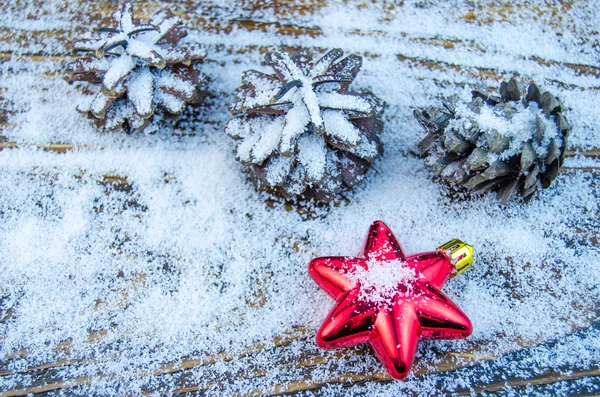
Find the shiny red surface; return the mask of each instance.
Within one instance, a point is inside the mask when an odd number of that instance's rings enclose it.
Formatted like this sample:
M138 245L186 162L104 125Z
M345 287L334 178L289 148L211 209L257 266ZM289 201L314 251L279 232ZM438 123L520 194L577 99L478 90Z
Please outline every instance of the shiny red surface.
M440 339L455 339L468 337L472 331L471 322L463 312L439 290L448 279L455 267L444 252L436 251L406 256L396 238L388 227L380 220L371 225L361 254L357 257L324 257L313 259L309 265L309 273L319 286L337 301L317 333L317 344L323 348L342 348L369 342L389 374L396 379L402 379L407 376L411 368L419 341L423 338ZM398 284L391 299L384 301L372 301L359 297L362 285L348 276L359 266L368 271L368 262L385 262L399 259L416 272L415 277Z

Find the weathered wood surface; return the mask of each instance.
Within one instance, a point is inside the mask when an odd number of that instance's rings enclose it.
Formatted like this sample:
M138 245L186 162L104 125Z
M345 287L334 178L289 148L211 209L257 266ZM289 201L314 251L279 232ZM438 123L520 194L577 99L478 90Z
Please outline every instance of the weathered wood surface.
M217 369L221 364L234 361L248 363L250 370L228 375L233 377L258 378L264 375L265 368L250 364L253 357L262 355L303 375L302 381L284 381L275 387L274 394L291 394L306 391L318 391L325 383L358 384L367 381L390 382L390 378L383 372L363 374L340 374L326 381L313 381L311 374L325 362L333 362L340 357L369 355L373 352L367 347L338 351L324 356L315 350L312 341L313 335L301 327L292 333L280 336L268 346L249 346L244 352L236 354L222 353L185 359L177 363L167 363L151 373L139 372L118 376L106 376L106 381L124 382L137 377L168 377L170 383L176 385L175 394L208 391L206 386L201 387L189 378L189 370L200 366L215 367L212 386L218 388L223 379ZM497 378L474 382L476 390L457 390L458 394L483 393L501 393L507 389L548 390L548 395L552 395L553 385L573 383L572 395L596 395L600 382L600 357L595 367L571 368L564 372L551 372L523 377L500 373L506 360L518 360L529 354L534 354L535 346L552 346L553 341L523 341L521 350L500 357L483 355L481 347L473 344L459 354L440 354L439 361L435 366L416 364L414 372L418 375L436 373L452 375L456 371L464 371L465 375L477 380L477 369L484 365L496 367ZM317 26L305 26L295 23L294 17L314 12L325 4L318 1L277 0L260 2L246 2L247 18L222 20L220 7L213 5L202 7L190 1L172 3L168 1L138 2L136 12L139 17L147 16L162 7L169 6L192 28L212 32L228 33L235 29L264 32L269 31L282 36L320 36L323 30ZM72 59L68 46L54 46L50 43L69 43L77 34L87 31L90 25L108 23L117 4L111 2L81 1L81 11L74 20L82 22L71 30L32 31L0 28L0 43L13 43L13 49L0 51L0 61L19 60L29 63L50 61L66 62ZM51 395L74 388L79 388L93 381L89 376L66 379L61 376L60 368L78 366L83 368L92 361L102 358L67 359L18 370L9 369L10 360L30 354L26 349L0 359L0 376L27 375L24 382L11 390L0 390L0 396L15 396L32 394ZM478 2L478 6L465 11L461 19L476 24L484 24L496 21L510 21L513 16L524 11L531 12L550 26L557 26L563 19L556 16L567 14L572 2L551 2L543 9L524 6L495 6L493 2ZM421 57L412 57L397 53L397 61L426 70L451 70L463 76L498 80L507 74L517 72L449 63ZM410 37L405 39L443 51L463 46L475 51L485 52L486 48L479 43L455 38ZM73 150L95 150L85 146L79 146L66 142L43 143L33 142L12 142L0 135L0 151L29 146L60 153ZM541 66L570 70L583 76L600 77L600 66L568 63L545 59L530 59ZM4 98L6 89L0 87L0 128L9 127L16 112ZM126 189L129 184L126 175L105 175L101 181L109 189ZM600 148L580 150L571 147L566 156L600 157ZM276 22L251 19L265 9L271 9L281 20ZM555 82L568 91L600 90L600 80L595 87L583 87ZM290 359L286 349L297 349L299 344L305 351L302 360ZM359 36L386 36L385 31L356 31L350 33ZM259 46L230 49L239 53L247 51L267 52L268 48ZM597 321L576 332L582 334L595 332L599 326ZM56 352L64 352L67 357L71 342L66 341L55 347ZM102 339L106 330L89 334L90 344ZM14 313L0 313L0 322L9 320ZM598 168L589 167L576 170L597 174ZM148 394L162 391L159 381L156 388L147 390ZM458 355L468 359L457 364L454 357ZM56 78L58 73L46 73L45 78ZM576 383L581 379L589 380L583 387ZM207 62L219 62L209 54ZM595 235L595 230L581 232ZM566 167L563 172L577 171ZM396 7L392 1L386 7ZM367 55L377 58L376 52Z

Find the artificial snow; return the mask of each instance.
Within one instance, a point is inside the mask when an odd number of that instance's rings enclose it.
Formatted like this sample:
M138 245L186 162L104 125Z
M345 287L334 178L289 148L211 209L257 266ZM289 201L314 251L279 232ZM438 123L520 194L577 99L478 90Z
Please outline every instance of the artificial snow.
M414 270L409 267L407 263L399 260L381 261L371 260L367 262L367 269L357 265L355 270L347 275L349 279L360 285L360 291L357 299L375 303L386 303L391 304L393 299L397 293L405 294L411 290L411 281L420 277ZM404 286L401 292L399 285Z
M561 18L527 13L532 3L546 10L545 2L512 2L523 11L510 13L510 24L485 8L475 10L485 24L464 20L472 2L406 2L389 10L377 4L332 3L311 14L295 15L293 21L283 21L270 8L253 11L231 2L207 2L211 10L189 9L185 3L169 3L176 11L189 15L188 26L210 15L219 23L247 19L321 27L321 35L295 37L237 27L230 32L191 30L185 42L206 44L209 56L201 70L211 77L212 97L174 130L165 127L153 135L103 134L74 107L85 95L60 78L68 59L52 58L33 63L28 55L66 55L66 43L94 25L86 16L97 12L97 4L56 1L11 3L0 16L1 29L23 33L21 41L2 40L3 61L0 65L2 105L11 115L1 134L21 147L0 151L0 372L0 391L36 384L38 374L11 372L61 360L73 361L59 368L46 380L89 379L85 385L69 387L64 393L96 395L167 393L190 384L213 396L254 392L273 393L278 383L339 381L344 375L382 373L382 368L369 349L319 350L313 337L333 302L307 275L308 260L317 256L357 255L370 222L381 218L391 227L408 254L430 250L455 236L475 247L474 267L445 284L443 292L471 318L474 334L464 341L430 341L420 344L415 372L424 373L444 356L454 354L457 366L469 363L460 354L491 358L538 342L564 338L557 348L532 350L536 356L503 363L507 371L520 363L542 370L561 370L561 365L598 364L597 331L588 339L565 335L594 321L600 289L599 251L596 245L599 186L594 174L568 169L527 204L516 202L501 206L491 194L467 200L454 199L443 185L435 183L421 160L410 154L424 134L412 115L414 108L439 104L439 98L468 92L477 85L498 86L490 75L482 80L474 72L490 70L509 78L514 71L561 98L573 128L568 147L584 150L600 146L598 76L571 70L562 63L596 65L598 54L593 39L600 15L594 2L576 2ZM289 205L254 190L235 157L232 139L222 131L230 118L227 109L244 70L261 68L262 50L278 50L280 45L313 47L323 50L336 47L364 56L362 69L351 87L371 91L387 102L382 139L386 150L359 187L330 206ZM320 394L435 395L441 390L472 389L474 379L493 379L496 368L485 366L446 374L412 375L404 382L324 386ZM31 147L55 143L73 144L74 150L59 154ZM575 157L564 162L571 167L598 167L597 159ZM291 165L281 156L266 171L274 178ZM421 65L420 61L434 61L441 69ZM258 159L274 144L266 141ZM182 371L165 373L170 364ZM437 43L446 38L452 49ZM544 66L536 57L554 62Z

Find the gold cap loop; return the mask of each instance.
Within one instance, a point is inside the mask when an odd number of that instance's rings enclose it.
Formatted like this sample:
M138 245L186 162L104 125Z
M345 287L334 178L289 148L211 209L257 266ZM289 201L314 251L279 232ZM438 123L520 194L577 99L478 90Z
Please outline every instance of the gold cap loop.
M455 271L450 277L454 277L460 274L473 265L473 253L474 251L473 246L467 244L458 239L453 239L437 248L438 251L444 251L448 256L455 267Z

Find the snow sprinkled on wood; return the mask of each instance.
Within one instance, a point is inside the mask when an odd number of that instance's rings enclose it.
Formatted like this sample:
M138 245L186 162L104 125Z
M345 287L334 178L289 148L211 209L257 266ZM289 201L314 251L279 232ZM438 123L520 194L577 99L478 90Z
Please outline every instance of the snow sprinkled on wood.
M200 393L220 395L281 392L275 385L312 383L320 395L436 395L441 390L474 390L478 379L494 377L494 368L486 366L436 374L441 357L452 357L453 366L472 364L467 357L497 357L533 344L565 337L550 351L541 346L532 350L531 369L562 372L565 364L598 362L597 338L565 336L595 320L600 291L597 158L582 155L600 146L598 74L576 65L598 65L597 31L599 12L594 2L515 1L506 15L468 1L433 2L409 1L389 9L378 3L331 3L311 14L299 11L293 15L294 25L306 27L307 34L286 36L281 16L272 8L245 7L246 2L205 1L210 11L175 2L169 4L190 26L180 45L206 44L208 57L202 69L212 80L207 107L184 113L178 125L158 128L155 135L103 134L74 107L86 95L60 78L66 67L67 43L94 27L115 3L53 0L8 2L0 15L0 25L9 38L0 41L0 99L7 118L1 135L18 148L0 150L0 375L0 391L68 379L79 380L63 385L67 395L167 394L196 386ZM386 147L360 185L329 204L291 206L253 188L235 155L244 163L260 162L279 148L284 119L259 116L249 126L227 113L244 71L265 70L263 53L283 47L310 47L317 53L334 46L363 57L361 71L352 83L353 90L374 93L387 103L381 139ZM332 302L309 278L306 267L311 258L359 251L366 228L376 219L385 220L409 252L429 251L455 236L475 246L474 267L445 284L443 292L470 317L475 333L465 341L429 341L420 345L414 374L404 382L344 384L351 376L381 374L382 368L369 350L321 351L313 339ZM492 86L516 73L551 90L564 103L564 112L573 126L568 148L580 156L568 158L556 181L525 204L516 201L501 206L490 194L462 200L431 178L421 159L412 155L424 134L412 114L414 109L438 105L440 98L455 94L466 96L479 84ZM283 184L290 172L319 175L303 165L323 164L319 142L311 142L319 154L293 169L295 157L275 156L263 170L273 185ZM349 141L358 156L377 157L373 142L322 110L325 131ZM268 102L282 87L264 76L248 107ZM334 175L338 164L362 165L328 153L325 160L326 175ZM67 363L49 371L51 379L39 380L36 365ZM147 3L139 14L151 15L157 4ZM114 111L126 115L133 109L118 106ZM246 28L248 20L259 21L256 29ZM336 100L323 91L318 100ZM507 357L504 367L516 365ZM371 101L365 112L377 107Z

